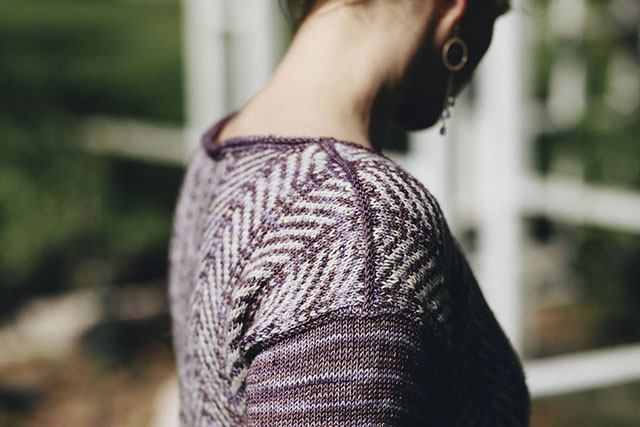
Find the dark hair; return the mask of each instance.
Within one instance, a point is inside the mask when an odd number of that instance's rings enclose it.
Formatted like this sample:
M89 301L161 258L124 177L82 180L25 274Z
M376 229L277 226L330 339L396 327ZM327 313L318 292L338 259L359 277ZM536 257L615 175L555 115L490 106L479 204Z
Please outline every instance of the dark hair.
M304 19L311 11L318 0L280 0L280 4L283 9L288 20L289 20L293 27L297 29ZM470 8L474 9L477 7L482 5L484 10L492 14L496 17L502 15L510 9L510 0L469 0ZM491 9L486 10L488 5ZM484 5L481 3L489 3Z
M290 22L294 28L297 28L312 9L317 0L280 0L280 4L284 11L285 11L285 15Z

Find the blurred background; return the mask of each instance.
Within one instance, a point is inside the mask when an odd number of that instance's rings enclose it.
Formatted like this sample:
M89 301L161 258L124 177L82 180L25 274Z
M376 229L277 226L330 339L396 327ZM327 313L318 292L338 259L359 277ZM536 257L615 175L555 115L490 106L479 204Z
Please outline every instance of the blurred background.
M167 254L173 211L186 161L205 129L223 115L240 107L269 77L292 34L276 0L2 0L0 24L0 426L175 426L177 392L166 293ZM489 302L524 360L534 400L532 426L640 426L640 105L640 3L636 0L515 0L513 12L498 22L493 44L474 81L457 103L446 139L431 130L410 135L391 128L384 151L425 183L441 202L453 231L465 248Z

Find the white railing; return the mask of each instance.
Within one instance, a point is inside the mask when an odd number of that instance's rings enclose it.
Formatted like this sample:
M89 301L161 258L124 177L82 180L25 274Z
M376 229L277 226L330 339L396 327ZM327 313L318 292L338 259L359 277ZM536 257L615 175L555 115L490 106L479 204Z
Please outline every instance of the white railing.
M520 204L526 213L543 215L576 224L592 224L622 231L635 233L640 232L640 193L611 186L595 185L589 185L578 179L558 176L552 176L546 179L531 175L523 181Z
M184 139L184 132L182 128L171 125L154 124L131 119L117 119L105 117L95 117L84 122L82 129L82 137L86 147L90 150L99 153L112 154L134 158L146 161L175 164L184 163L185 145L178 143Z
M563 394L588 389L601 388L640 379L640 344L585 351L542 359L526 361L525 366L527 381L532 396L536 397Z

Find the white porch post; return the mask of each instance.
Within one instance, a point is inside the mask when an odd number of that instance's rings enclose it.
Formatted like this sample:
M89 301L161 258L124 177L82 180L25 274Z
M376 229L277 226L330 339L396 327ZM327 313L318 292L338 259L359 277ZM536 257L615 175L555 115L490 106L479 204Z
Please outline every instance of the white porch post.
M244 105L267 81L273 72L284 46L280 46L279 40L281 19L277 1L267 0L226 0L229 13L227 23L230 33L230 51L228 68L229 108L238 109Z
M184 15L185 83L186 127L183 160L187 159L199 142L202 134L213 121L223 115L226 109L225 60L225 23L224 0L184 0Z
M479 280L489 303L508 336L518 351L522 351L524 314L522 282L520 276L521 268L522 222L519 197L521 177L524 169L525 125L523 119L524 83L521 54L523 50L523 21L516 13L498 21L490 52L479 70L478 89L478 103L475 107L476 114L477 172L475 194L478 208L479 242Z

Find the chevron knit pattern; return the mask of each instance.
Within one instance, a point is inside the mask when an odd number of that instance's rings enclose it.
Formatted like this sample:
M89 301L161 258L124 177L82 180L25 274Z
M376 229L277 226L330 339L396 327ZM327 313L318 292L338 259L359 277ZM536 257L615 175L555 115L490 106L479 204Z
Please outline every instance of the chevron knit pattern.
M181 424L185 426L370 426L528 426L529 399L521 364L486 303L458 245L452 237L436 201L418 181L384 155L354 143L327 138L291 138L270 136L235 139L214 143L224 119L206 134L200 147L191 157L177 204L169 255L169 283L176 355L181 387Z

